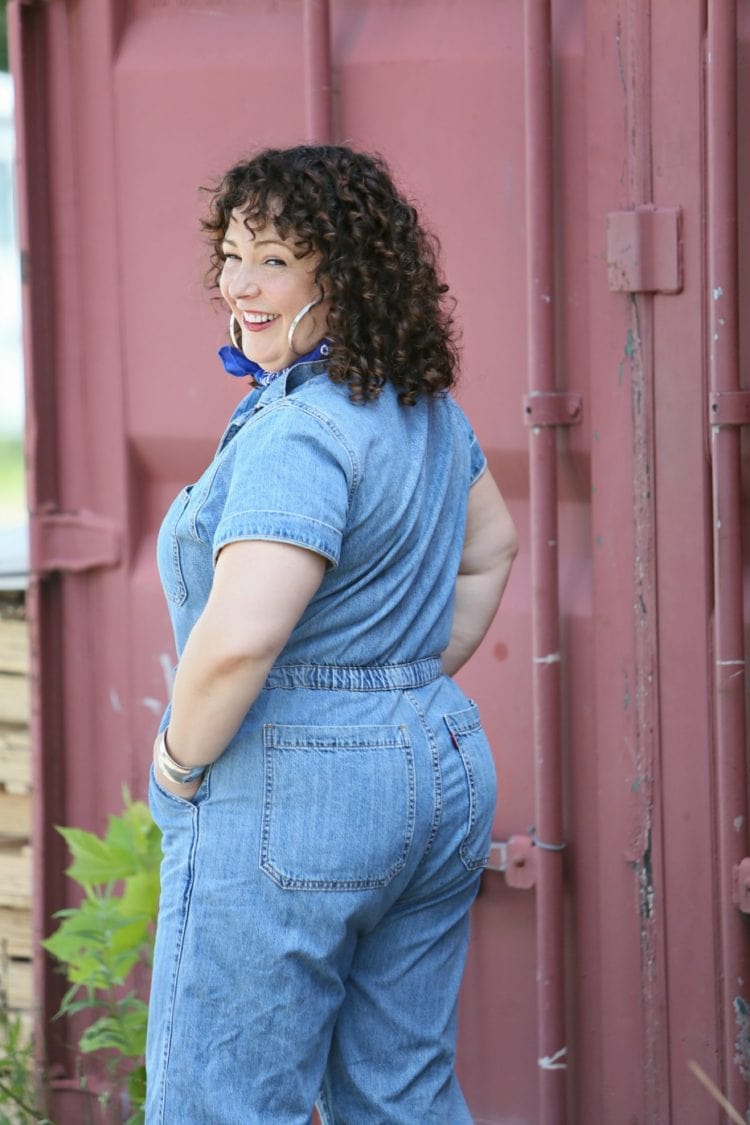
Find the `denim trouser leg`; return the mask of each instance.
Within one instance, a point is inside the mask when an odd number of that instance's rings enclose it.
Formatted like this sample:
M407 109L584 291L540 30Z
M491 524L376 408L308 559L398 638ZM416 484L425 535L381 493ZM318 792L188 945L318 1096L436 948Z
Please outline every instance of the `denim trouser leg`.
M263 691L249 723L210 771L192 803L170 796L151 780L151 807L163 833L162 889L149 1014L147 1125L308 1125L318 1092L325 1121L338 1125L463 1124L471 1121L453 1072L456 999L468 941L468 915L487 850L494 803L494 772L475 708L444 676L408 687L402 665L397 691L385 682L373 690L336 669L337 686Z
M389 913L380 926L359 943L346 988L346 996L337 1020L319 1107L325 1125L378 1123L382 1125L428 1125L468 1125L472 1121L453 1071L456 1030L456 999L465 959L468 933L467 901L473 899L475 891L462 888L438 907L434 904L407 905Z

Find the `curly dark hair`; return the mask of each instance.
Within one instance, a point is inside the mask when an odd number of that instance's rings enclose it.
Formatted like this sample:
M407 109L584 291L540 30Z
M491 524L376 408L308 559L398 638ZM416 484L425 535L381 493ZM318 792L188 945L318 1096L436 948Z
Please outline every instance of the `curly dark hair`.
M386 380L397 386L401 403L411 405L421 393L436 394L447 391L455 381L458 368L457 334L452 314L455 305L438 273L439 241L420 225L416 208L397 191L385 162L380 156L361 153L344 146L302 145L286 149L267 149L233 166L210 191L208 215L201 223L212 244L210 278L217 287L224 260L221 247L233 210L244 214L246 225L261 226L272 221L283 238L294 237L301 255L317 252L320 256L315 279L325 284L325 293L331 302L326 331L332 342L327 362L331 380L348 384L352 400L359 403L377 398Z

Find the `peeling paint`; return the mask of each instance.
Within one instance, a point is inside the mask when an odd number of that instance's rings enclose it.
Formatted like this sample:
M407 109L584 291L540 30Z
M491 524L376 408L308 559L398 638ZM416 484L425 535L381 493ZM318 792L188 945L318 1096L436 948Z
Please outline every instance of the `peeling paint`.
M547 1056L538 1059L538 1065L540 1069L547 1070L562 1070L567 1069L567 1063L564 1061L567 1053L567 1047L564 1046L551 1056Z
M714 301L720 299L724 294L723 287L718 286L713 289L713 297Z
M110 689L109 696L111 707L115 713L122 714L124 709L123 708L119 695L115 689Z
M155 698L146 696L140 700L142 706L143 706L153 713L159 715L164 708L163 702Z
M735 831L740 832L745 824L745 818L743 815L739 815L734 819L733 824Z
M653 919L655 899L653 881L651 827L650 822L646 834L646 844L640 861L637 865L639 884L640 913L643 920L649 922Z
M735 1061L745 1082L750 1082L750 1007L745 999L740 996L735 996L733 1003L737 1028L737 1033L735 1041Z

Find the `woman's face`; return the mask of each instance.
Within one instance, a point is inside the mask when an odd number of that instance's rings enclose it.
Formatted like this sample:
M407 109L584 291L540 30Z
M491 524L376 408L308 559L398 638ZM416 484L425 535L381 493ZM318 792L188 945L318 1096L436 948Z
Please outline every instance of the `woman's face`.
M246 227L242 215L234 211L231 217L222 246L225 260L220 279L220 292L241 325L243 353L267 371L276 371L288 366L300 355L311 351L325 335L327 313L331 302L322 299L298 323L293 336L294 349L290 348L288 340L289 329L295 317L305 305L322 297L322 291L315 279L315 271L319 258L317 254L297 258L293 238L283 239L272 223L253 228Z

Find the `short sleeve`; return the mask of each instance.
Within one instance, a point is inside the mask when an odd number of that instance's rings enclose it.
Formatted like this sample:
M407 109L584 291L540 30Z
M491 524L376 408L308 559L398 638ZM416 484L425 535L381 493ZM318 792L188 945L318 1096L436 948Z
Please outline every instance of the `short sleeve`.
M470 485L475 484L487 467L487 460L483 451L473 430L469 426L470 436Z
M285 400L283 404L260 413L246 425L233 441L234 461L222 514L213 537L213 559L224 545L237 540L268 540L294 544L322 554L334 567L338 563L354 477L352 460L340 434L325 417Z

